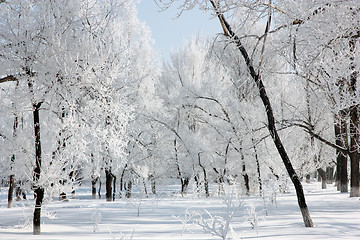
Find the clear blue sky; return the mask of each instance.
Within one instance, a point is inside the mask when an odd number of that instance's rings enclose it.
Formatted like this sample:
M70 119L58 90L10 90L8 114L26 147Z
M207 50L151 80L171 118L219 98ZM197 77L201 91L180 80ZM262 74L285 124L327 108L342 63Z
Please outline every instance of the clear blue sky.
M221 28L217 20L218 19L212 19L210 13L205 13L197 8L184 12L178 19L177 17L178 10L176 5L162 12L153 0L141 0L137 7L138 7L138 16L140 20L146 22L150 28L152 33L152 37L155 41L154 47L164 58L168 57L171 50L175 50L180 47L188 40L200 33L204 35L215 36L216 34L221 32Z

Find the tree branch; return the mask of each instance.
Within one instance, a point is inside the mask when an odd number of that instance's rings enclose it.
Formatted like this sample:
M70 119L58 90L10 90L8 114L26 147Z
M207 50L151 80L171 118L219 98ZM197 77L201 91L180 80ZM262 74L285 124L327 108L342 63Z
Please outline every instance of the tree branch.
M8 76L1 78L0 79L0 83L8 82L13 81L18 81L18 79L12 75L8 75Z
M312 136L320 141L333 148L347 155L351 154L350 153L349 149L345 148L342 147L337 145L322 137L318 134L313 131L310 126L307 126L303 124L297 123L292 123L292 125L303 128L305 132L309 133Z
M260 69L262 65L263 62L265 49L266 41L270 28L272 13L271 15L271 10L269 10L268 19L266 25L265 31L263 37L264 35L263 45L261 51L261 58L259 63L259 67L258 71L260 71ZM271 0L269 2L270 6L271 4ZM259 74L259 72L257 73Z

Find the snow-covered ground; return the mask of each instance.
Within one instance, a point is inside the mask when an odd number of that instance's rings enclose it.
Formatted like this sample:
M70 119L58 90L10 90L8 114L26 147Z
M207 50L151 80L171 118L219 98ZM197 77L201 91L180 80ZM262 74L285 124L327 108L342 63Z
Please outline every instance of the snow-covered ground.
M169 192L160 193L158 197L126 199L118 199L114 202L107 202L103 199L92 200L90 194L90 188L80 188L75 198L65 202L54 201L45 203L42 213L42 236L32 236L32 224L33 201L15 202L13 208L7 209L6 187L0 189L0 240L7 240L44 239L48 240L63 239L80 239L84 240L99 239L222 239L219 237L211 234L209 229L205 231L199 224L208 224L209 228L220 232L229 216L234 213L230 222L231 230L227 231L229 239L308 239L360 239L360 203L359 198L349 198L349 194L343 194L336 192L334 186L328 185L328 190L322 190L318 183L304 184L307 202L315 225L315 228L305 228L297 204L296 198L293 192L276 196L269 194L264 198L258 197L224 198L226 197L213 196L209 198L199 198L191 194L185 197ZM211 223L216 223L213 229Z

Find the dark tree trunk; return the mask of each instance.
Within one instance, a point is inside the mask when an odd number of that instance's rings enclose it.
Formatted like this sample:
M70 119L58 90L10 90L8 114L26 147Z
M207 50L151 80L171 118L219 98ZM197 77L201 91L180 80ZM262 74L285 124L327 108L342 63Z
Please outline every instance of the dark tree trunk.
M227 173L227 169L228 157L229 149L231 141L231 139L229 139L225 149L224 164L224 168L222 171L220 168L219 172L215 167L214 170L219 176L219 190L218 195L222 195L225 194L224 184L225 182L225 177Z
M246 191L246 195L249 195L250 193L249 177L246 171L246 166L244 161L243 159L242 166L242 175L244 179L244 182Z
M113 201L115 201L116 197L116 176L115 175L111 175L113 176Z
M181 183L181 194L183 197L186 193L187 195L187 191L190 179L187 177L183 177L181 172L178 157L177 142L176 137L173 142L174 146L175 159L176 165L178 171L178 175L180 179Z
M197 174L194 175L194 180L196 184L196 189L198 196L200 193L200 189L201 185L199 177L199 175Z
M325 171L323 169L319 168L318 170L317 168L317 171L320 177L321 177L322 185L322 189L326 189L327 187L327 178L326 180L327 175Z
M336 178L337 182L337 189L341 192L348 192L348 174L347 163L348 159L347 155L338 150L336 150L337 158ZM335 136L336 140L336 145L337 145L346 149L348 148L348 144L347 125L346 121L344 118L346 117L344 113L340 111L337 121L334 125Z
M359 191L359 156L360 158L359 149L359 128L358 130L359 124L359 116L357 107L353 107L353 108L350 113L350 156L351 171L350 178L350 197L358 197L360 196Z
M105 172L106 178L106 201L112 201L112 186L113 176L111 172L111 170L107 170L106 168Z
M260 166L259 158L258 157L257 150L256 148L254 139L252 139L254 152L257 168L258 177L259 191L260 196L262 196L263 192L262 187L262 182Z
M35 207L33 221L33 235L40 235L41 231L40 225L41 215L41 211L42 203L44 195L44 189L39 187L35 190L36 201L35 199Z
M91 180L92 188L92 199L96 199L96 185L99 178L98 176L97 178L95 171L96 171L95 168L92 168ZM90 155L91 160L91 164L94 165L95 161L94 159L94 155L92 152Z
M9 183L8 198L8 208L12 208L13 204L13 196L15 184L15 175L11 174L13 175L10 175Z
M96 185L98 178L93 178L91 182L92 184L92 199L96 199Z
M127 164L125 164L125 165L120 178L120 191L119 189L120 193L118 194L120 194L120 198L122 197L122 193L124 186L124 177L127 166Z
M328 184L332 184L334 180L334 168L332 167L328 167L326 168L327 182Z
M33 178L34 180L34 189L35 203L35 207L33 219L33 235L40 235L41 231L40 227L41 215L41 211L42 203L44 195L44 191L43 187L39 186L38 185L38 180L40 179L42 159L41 147L40 128L40 118L39 114L41 103L38 103L33 105L33 113L35 141L35 159L36 159Z
M200 153L198 153L198 158L199 166L202 168L203 172L204 182L205 196L208 197L210 196L209 191L209 186L208 182L207 175L205 167L201 164L201 160Z
M151 174L149 177L150 178L151 186L151 190L153 195L156 195L156 183L154 175Z
M337 177L338 181L337 186L338 190L343 193L346 192L348 192L348 178L347 159L348 161L347 156L340 152L338 152L337 159Z
M360 153L359 146L360 142L359 137L360 137L359 128L360 119L359 118L359 107L360 106L356 105L351 107L350 112L350 130L349 128L350 136L350 156L349 154L350 160L351 169L350 180L350 197L360 197L359 186L360 177L359 170L359 161ZM352 62L351 67L352 72L350 78L350 91L355 98L357 91L357 80L358 74L355 67L355 57L356 44L358 41L360 35L360 31L356 31L355 36L351 36L349 43L350 48L353 55L350 58Z
M306 86L305 88L306 92L306 96L307 114L307 121L309 125L310 125L312 130L314 129L314 124L312 118L311 104L310 93L310 85L309 81L306 81ZM314 146L314 138L312 135L310 138L311 151L314 151L315 153ZM296 43L294 39L294 46L293 50L294 64L295 66L296 56ZM311 183L311 176L309 172L307 175L306 173L306 183ZM314 152L314 159L316 163L316 155ZM320 153L319 154L320 156Z
M249 177L246 171L245 159L245 155L244 157L242 146L241 146L240 150L239 148L239 153L241 154L242 168L242 174L244 181L244 183L246 191L246 195L249 195L250 193ZM241 144L242 145L242 141Z
M156 195L156 181L154 180L151 181L151 186L152 194L155 195Z
M75 197L76 191L74 187L74 183L77 181L78 173L76 169L74 169L69 173L69 177L71 181L72 185L72 189L71 193L73 200Z
M126 197L127 198L131 198L132 192L132 181L130 180L127 185L126 190L125 198Z
M145 196L148 197L148 193L146 183L144 178L143 180L143 184Z
M13 204L13 196L15 184L15 175L11 173L9 181L8 199L8 208L12 208ZM18 120L18 116L16 113L15 115L13 127L13 137L15 138L17 134ZM11 158L11 170L13 170L13 165L15 161L15 154L13 154Z
M314 226L307 206L302 185L296 172L292 165L287 153L278 134L275 123L275 120L271 104L264 86L263 82L261 78L260 73L256 73L254 67L246 49L245 49L237 35L233 32L230 25L226 20L223 14L219 10L217 6L213 0L210 0L216 12L222 26L224 30L224 34L235 44L242 55L246 63L249 72L251 77L254 81L258 89L260 97L264 105L268 121L268 129L271 136L281 158L287 170L288 174L291 179L296 190L298 204L302 214L304 223L306 227L312 227ZM266 33L267 33L269 27L270 21L268 21Z
M183 196L187 194L187 191L190 180L188 177L182 177L180 178L181 182L181 195Z
M98 196L100 200L101 198L101 189L102 183L100 178L98 179L99 183Z

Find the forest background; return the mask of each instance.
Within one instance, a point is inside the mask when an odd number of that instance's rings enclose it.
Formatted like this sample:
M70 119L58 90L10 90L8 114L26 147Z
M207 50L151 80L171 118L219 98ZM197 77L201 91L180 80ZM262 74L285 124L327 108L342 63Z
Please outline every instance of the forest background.
M335 180L339 192L350 192L350 197L359 197L359 104L358 75L359 69L360 5L358 1L231 1L210 0L188 1L156 1L164 10L177 2L180 14L196 7L211 14L221 27L222 33L209 37L198 35L161 62L152 47L150 29L137 18L136 1L65 1L37 1L1 0L0 5L0 89L1 105L0 152L1 178L9 190L8 207L12 207L15 188L19 198L26 197L20 193L34 192L33 234L40 234L40 219L43 200L57 196L64 200L82 183L91 183L95 197L97 184L105 181L107 201L114 200L117 187L121 196L130 197L133 186L151 187L151 194L156 194L156 182L178 180L181 194L186 195L190 184L194 183L200 195L208 197L212 194L208 185L217 184L221 195L226 186L236 184L242 195L262 195L266 185L283 186L289 176L293 184L305 226L313 227L303 191L302 180L310 181L316 175L322 179L324 189L327 183Z

